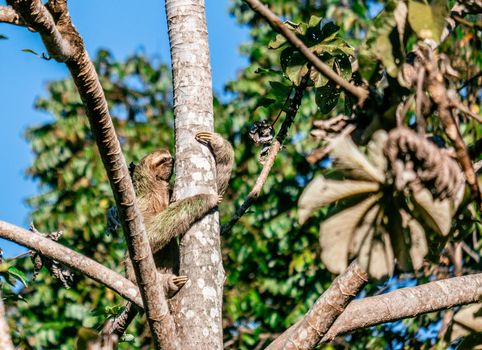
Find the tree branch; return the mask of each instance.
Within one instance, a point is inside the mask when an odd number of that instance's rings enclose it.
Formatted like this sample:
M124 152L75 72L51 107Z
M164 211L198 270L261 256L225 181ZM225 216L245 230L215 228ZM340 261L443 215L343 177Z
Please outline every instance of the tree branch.
M417 316L426 313L437 311L455 306L479 302L482 300L482 273L436 281L414 287L402 288L386 294L355 300L351 302L322 339L323 343L334 339L336 335L379 324Z
M25 26L25 24L18 14L12 7L8 6L0 6L0 23L7 23L20 26Z
M5 350L14 350L14 347L11 338L10 334L10 330L8 324L5 313L5 309L1 292L0 293L0 349Z
M230 221L222 226L221 235L226 235L246 212L247 210L254 202L258 198L270 172L274 164L275 159L278 153L281 149L283 143L298 111L304 91L306 88L310 71L309 69L308 72L303 78L300 84L296 89L295 94L292 99L285 118L276 138L270 147L266 160L260 173L253 187L240 207L236 211Z
M97 143L114 195L136 277L141 293L147 317L156 348L171 349L180 348L173 319L169 311L165 295L161 287L142 218L136 203L135 194L124 157L110 116L106 99L94 67L85 49L82 39L72 23L67 7L67 0L50 0L45 7L40 0L9 0L13 7L31 27L39 31L50 55L65 62L71 73L85 107L92 131Z
M352 297L354 297L368 280L368 275L355 260L351 264L344 273L337 277L328 289L320 297L311 308L305 316L288 329L266 348L267 350L290 349L311 349L315 347L330 328L340 314L344 311Z
M282 34L295 48L299 50L312 65L322 74L345 90L358 98L358 105L361 107L368 96L368 91L360 87L354 85L345 80L341 77L326 64L319 59L296 35L296 34L289 30L281 21L268 7L264 5L258 0L244 0L251 8L254 11L264 18L274 30Z
M133 283L124 277L91 259L68 248L54 241L35 232L29 231L6 222L0 220L0 237L10 240L37 252L66 266L81 273L106 286L133 303L142 308L143 306L138 287Z

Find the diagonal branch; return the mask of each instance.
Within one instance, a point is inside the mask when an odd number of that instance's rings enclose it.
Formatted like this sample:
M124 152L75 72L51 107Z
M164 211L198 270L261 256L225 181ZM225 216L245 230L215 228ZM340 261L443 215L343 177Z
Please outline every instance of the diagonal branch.
M345 80L340 76L331 68L317 57L296 35L296 34L289 30L281 21L268 7L264 5L258 0L244 0L251 8L254 11L263 17L275 31L280 32L293 46L300 51L311 64L322 74L345 90L358 98L358 105L362 106L368 95L368 91L360 87L354 85Z
M455 306L479 302L482 300L482 273L436 281L413 287L404 288L385 294L352 301L338 318L323 338L322 342L328 342L338 335L378 324L417 316L422 314L441 310Z
M266 348L267 350L288 349L298 350L305 349L311 349L315 347L330 328L337 318L345 309L350 301L359 291L368 280L368 275L356 261L349 266L345 272L336 278L329 288L319 298L304 317L288 329Z
M303 78L300 84L296 89L295 94L292 99L289 107L286 113L286 117L275 139L270 148L261 172L251 190L243 203L236 211L230 221L222 226L221 235L226 235L246 212L248 208L252 205L259 196L263 187L272 168L276 157L281 148L284 141L298 111L304 91L307 86L310 69L308 72Z
M18 14L12 7L8 6L0 6L0 23L7 23L20 26L25 26L25 24Z
M124 157L109 113L108 106L103 90L94 67L85 49L82 39L72 23L67 7L67 0L50 0L45 7L40 0L8 0L12 6L30 26L40 33L50 55L57 60L65 62L71 73L85 107L92 131L95 138L109 179L121 220L130 256L132 260L137 281L139 285L149 324L156 348L172 349L179 348L179 344L174 323L167 304L166 298L160 284L143 221L139 209L136 204L135 194Z
M124 277L91 259L68 248L40 234L30 231L21 228L0 220L0 237L17 243L61 263L66 266L81 273L106 286L133 303L142 308L143 304L140 295L139 290L136 285Z

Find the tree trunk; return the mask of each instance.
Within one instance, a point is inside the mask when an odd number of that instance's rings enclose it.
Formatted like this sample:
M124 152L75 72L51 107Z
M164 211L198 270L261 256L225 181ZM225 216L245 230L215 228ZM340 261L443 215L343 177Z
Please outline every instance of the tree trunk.
M195 141L194 137L197 131L213 131L213 113L211 73L204 0L166 0L166 8L170 43L173 78L176 145L176 181L173 198L177 200L200 193L217 194L215 178L215 164L209 150ZM222 298L224 275L221 256L218 213L208 215L192 227L183 237L180 244L180 275L188 275L189 281L172 300L171 306L181 341L185 349L222 349Z

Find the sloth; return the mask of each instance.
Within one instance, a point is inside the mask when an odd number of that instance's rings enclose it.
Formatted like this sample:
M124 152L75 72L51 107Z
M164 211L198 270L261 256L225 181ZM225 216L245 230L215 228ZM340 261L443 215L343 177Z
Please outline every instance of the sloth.
M154 260L164 282L167 296L172 296L187 282L187 276L172 276L172 271L177 269L166 265L178 263L172 261L172 249L166 247L170 242L176 244L174 238L182 236L190 227L218 205L227 188L234 162L234 152L230 143L217 133L203 131L196 134L196 140L210 149L214 157L216 165L216 179L218 195L206 194L199 194L171 203L170 198L169 180L172 174L174 160L169 151L164 149L154 151L143 157L139 163L131 168L131 175L137 199L137 204L142 214ZM124 311L109 324L104 326L103 333L121 335L138 312L137 308L128 303ZM131 260L126 256L125 262L127 279L136 282Z

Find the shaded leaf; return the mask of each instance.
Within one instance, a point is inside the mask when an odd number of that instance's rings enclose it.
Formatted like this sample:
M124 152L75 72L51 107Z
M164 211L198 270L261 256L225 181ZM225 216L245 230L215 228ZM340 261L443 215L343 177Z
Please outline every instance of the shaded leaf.
M341 89L337 88L333 83L328 83L327 85L317 88L315 98L316 103L319 109L322 114L326 114L330 112L336 105L338 101L339 97L341 93Z
M348 267L349 250L352 238L356 228L359 227L361 221L367 212L376 202L380 196L370 196L369 198L334 215L324 221L320 225L320 235L321 257L322 261L330 272L338 274L343 272ZM370 227L372 223L367 223L366 227Z
M420 269L423 265L424 258L428 252L428 246L426 237L425 232L423 228L418 221L410 217L404 212L402 212L402 216L406 215L408 222L406 225L409 231L410 235L410 256L412 264L413 269L416 270Z
M387 160L383 152L385 143L388 137L387 131L383 130L378 130L373 134L371 139L367 145L367 158L370 162L372 164L380 171L385 172L387 168Z
M315 210L339 200L363 193L375 192L379 190L379 184L374 182L362 181L354 181L348 180L340 181L327 179L322 176L319 176L312 180L304 190L298 202L298 214L300 223L304 223L313 212Z
M339 136L330 142L332 149L331 155L333 156L337 167L347 172L353 179L373 181L383 183L385 179L385 176L382 172L369 162L365 155L361 153L351 139L346 136Z
M413 198L415 206L415 214L421 217L421 220L438 233L445 236L450 232L452 221L452 217L454 213L454 209L453 205L449 199L439 200L434 200L430 192L425 188L413 193Z

